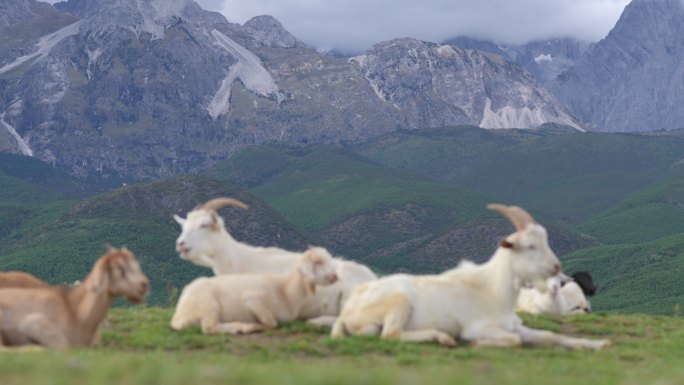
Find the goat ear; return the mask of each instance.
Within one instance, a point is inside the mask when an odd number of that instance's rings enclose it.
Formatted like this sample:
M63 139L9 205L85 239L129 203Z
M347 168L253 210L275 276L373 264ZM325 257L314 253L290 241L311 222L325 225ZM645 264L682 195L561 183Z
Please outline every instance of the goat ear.
M307 258L300 263L299 268L300 273L304 275L308 280L313 280L315 277L313 263Z
M186 220L183 218L175 214L174 213L173 217L176 222L180 225L183 226Z
M514 248L514 244L505 239L502 239L500 242L500 247L509 249L513 249Z
M310 258L305 258L305 260L301 263L300 267L300 271L306 278L307 282L305 282L305 289L308 295L312 295L315 294L315 283L311 282L315 279L314 265Z

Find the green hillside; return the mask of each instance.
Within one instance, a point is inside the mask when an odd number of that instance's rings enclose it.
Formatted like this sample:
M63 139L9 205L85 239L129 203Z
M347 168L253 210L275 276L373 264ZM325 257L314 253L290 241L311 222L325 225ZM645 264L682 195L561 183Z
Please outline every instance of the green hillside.
M511 224L484 208L492 199L480 194L392 169L375 163L346 150L325 146L300 146L266 145L250 147L208 171L208 175L242 185L261 198L321 244L338 254L361 260L383 272L405 271L422 272L438 272L452 267L464 258L482 261L491 255L499 239L512 231ZM586 240L560 226L550 225L555 235L554 245L564 252L588 245Z
M684 306L684 286L681 275L684 270L684 231L682 233L654 241L641 243L593 247L576 251L563 257L564 268L568 271L581 270L589 270L599 284L599 294L591 300L595 309L633 313L638 312L671 315L675 313L675 308Z
M33 158L11 154L0 153L0 244L7 246L15 241L23 230L36 226L56 218L68 208L76 197L84 196L88 191L83 183L61 171L53 168L47 164Z
M82 198L111 189L121 184L117 178L94 178L83 180L77 178L60 169L51 166L35 158L0 152L0 178L4 179L0 185L0 201L5 201L5 195L14 183L24 183L18 191L27 190L24 199L47 200L57 197L66 198ZM4 178L12 178L13 182L6 184ZM40 194L35 193L40 190ZM28 184L32 187L27 188Z
M204 173L208 177L185 177L120 188L85 200L78 196L92 190L90 182L77 180L31 158L8 156L0 168L0 269L25 269L55 283L82 278L101 251L104 242L131 247L139 255L154 281L152 303L165 303L168 299L167 287L180 286L194 276L211 273L179 260L173 248L178 229L170 214L186 212L197 203L224 194L249 201L251 210L222 212L236 238L256 245L278 245L299 250L309 244L323 245L338 255L362 261L381 273L404 271L419 273L444 271L465 258L480 262L489 258L500 238L512 232L511 224L483 207L489 202L496 201L524 206L549 230L551 247L565 260L565 271L588 270L595 274L600 290L593 308L671 314L675 305L681 303L684 286L676 279L682 257L678 249L684 229L684 181L679 163L684 157L684 140L676 137L653 137L617 134L586 134L546 127L537 131L487 131L466 126L440 130L394 133L364 144L344 146L266 144L248 147Z
M651 185L631 195L617 205L584 223L579 229L605 243L617 244L622 243L638 243L657 239L684 232L684 176L672 176Z
M394 133L354 148L358 153L381 164L398 168L439 181L474 190L501 200L516 202L533 210L539 210L569 225L576 226L616 204L630 194L666 175L673 164L684 158L684 140L677 137L659 137L619 134L560 132L544 129L537 131L509 131L493 132L470 127L456 127L451 129Z
M152 283L151 303L167 303L170 294L168 288L179 287L197 276L213 274L208 269L200 268L181 260L175 251L175 240L179 233L179 227L171 217L175 213L183 215L198 203L219 196L233 196L251 205L248 211L233 209L222 210L227 226L236 239L259 245L275 245L302 250L309 242L277 213L250 194L219 181L198 177L181 177L147 184L124 187L71 205L57 216L34 226L25 226L11 235L11 241L0 245L0 270L19 270L28 271L51 282L70 282L84 277L104 250L103 243L109 243L116 246L127 246L136 253Z

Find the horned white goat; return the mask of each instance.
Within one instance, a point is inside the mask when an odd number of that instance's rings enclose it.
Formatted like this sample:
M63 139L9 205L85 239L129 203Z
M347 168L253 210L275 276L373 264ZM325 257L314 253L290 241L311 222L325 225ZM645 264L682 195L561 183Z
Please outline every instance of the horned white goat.
M217 212L220 208L231 206L247 209L247 205L238 200L230 198L216 198L198 206L188 213L185 219L174 214L175 220L183 227L175 245L181 258L212 269L215 275L247 273L278 273L291 270L297 263L302 253L289 251L275 247L259 247L236 241L226 229L224 221ZM314 324L331 326L339 312L343 303L357 284L377 279L377 277L367 266L351 261L335 258L332 263L339 279L338 283L320 288L315 295L306 300L300 313L300 318L305 319Z
M82 284L73 287L42 284L25 287L7 287L0 289L0 350L5 346L22 346L36 344L51 348L62 349L71 347L92 345L97 339L98 327L105 317L114 300L118 297L125 296L129 301L137 303L143 301L148 291L149 281L142 271L134 254L125 248L119 249L112 248L96 262L92 270Z
M547 280L547 290L543 292L534 288L522 288L517 301L515 311L518 312L525 312L533 314L562 315L583 314L591 311L591 303L587 298L581 285L574 281L572 277L568 277L562 273Z
M507 347L525 344L543 346L560 346L571 348L601 349L612 345L609 340L591 340L564 336L547 331L526 328L514 312L515 305L521 282L530 281L540 286L544 285L546 279L560 273L560 262L548 245L546 230L520 207L491 204L488 208L501 213L512 221L517 231L503 240L489 261L481 265L463 262L456 268L438 275L415 276L403 274L389 276L358 286L346 303L331 332L333 339L348 335L379 335L383 338L399 339L405 341L435 341L443 345L452 346L456 343L454 337L469 341L474 345Z
M316 247L309 249L300 256L296 267L286 274L239 274L197 278L183 289L171 322L171 327L177 330L200 324L203 333L208 334L228 333L233 334L251 333L276 327L279 323L293 321L298 317L305 299L314 295L317 285L328 285L334 283L337 279L334 269L332 256L325 249Z

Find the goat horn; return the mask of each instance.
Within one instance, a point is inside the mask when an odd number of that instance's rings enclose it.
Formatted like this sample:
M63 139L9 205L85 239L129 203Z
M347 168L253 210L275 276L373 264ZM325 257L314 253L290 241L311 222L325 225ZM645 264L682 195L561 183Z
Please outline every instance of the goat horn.
M532 216L525 210L517 206L508 206L501 204L495 204L488 204L486 207L490 210L498 212L510 220L516 228L516 230L521 231L529 224L537 223Z
M217 211L222 208L226 206L230 206L237 207L248 210L249 206L242 202L236 199L222 197L224 198L216 198L206 202L206 203L198 205L194 210L200 209L204 209Z

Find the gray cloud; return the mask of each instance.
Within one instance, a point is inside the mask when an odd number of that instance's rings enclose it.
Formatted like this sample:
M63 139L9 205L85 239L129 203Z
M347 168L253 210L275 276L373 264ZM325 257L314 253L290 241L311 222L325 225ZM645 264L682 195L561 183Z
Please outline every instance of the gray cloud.
M491 39L506 43L521 43L537 39L565 36L572 36L581 40L596 41L604 37L614 25L629 0L386 0L196 0L203 8L222 12L229 21L243 23L253 16L268 14L274 16L291 32L301 40L322 50L334 48L346 51L364 51L374 43L397 37L413 37L436 42L460 35Z
M397 37L412 37L437 42L460 35L496 40L505 43L523 43L533 40L564 36L570 36L587 41L597 41L604 37L613 26L630 0L196 0L204 9L221 12L231 22L243 23L252 17L265 14L272 15L300 40L321 50L336 49L351 52L363 51L378 42Z

